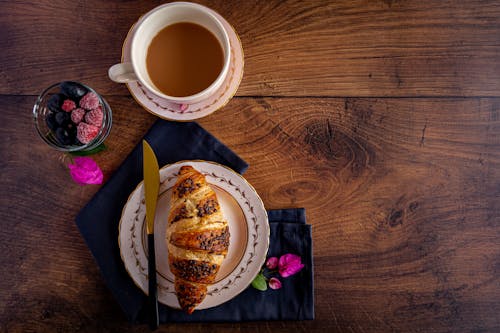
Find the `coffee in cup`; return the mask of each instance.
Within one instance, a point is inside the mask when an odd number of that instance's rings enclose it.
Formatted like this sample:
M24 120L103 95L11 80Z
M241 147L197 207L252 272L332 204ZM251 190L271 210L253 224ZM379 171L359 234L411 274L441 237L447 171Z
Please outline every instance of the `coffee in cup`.
M217 78L223 68L224 54L222 47L216 37L208 30L202 26L189 22L180 22L164 27L152 40L147 51L146 62L147 72L154 85L163 93L169 96L184 97L194 95L208 88Z
M149 90L158 96L173 102L187 104L199 102L215 93L225 80L229 70L230 54L229 37L223 25L215 15L207 8L201 5L185 2L174 2L157 7L142 17L137 23L133 30L131 46L130 63L120 63L111 67L108 72L109 76L113 81L122 83L138 81Z

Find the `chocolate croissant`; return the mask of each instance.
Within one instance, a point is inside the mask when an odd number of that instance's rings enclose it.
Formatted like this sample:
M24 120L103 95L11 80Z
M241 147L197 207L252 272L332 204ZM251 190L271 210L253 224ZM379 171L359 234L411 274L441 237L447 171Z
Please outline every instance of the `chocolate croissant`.
M227 222L222 214L216 194L206 181L205 177L191 166L181 166L176 184L174 184L166 234L169 254L169 267L175 277L175 290L181 308L190 314L194 311L195 307L201 303L207 294L207 286L213 283L220 266L228 251L230 234Z

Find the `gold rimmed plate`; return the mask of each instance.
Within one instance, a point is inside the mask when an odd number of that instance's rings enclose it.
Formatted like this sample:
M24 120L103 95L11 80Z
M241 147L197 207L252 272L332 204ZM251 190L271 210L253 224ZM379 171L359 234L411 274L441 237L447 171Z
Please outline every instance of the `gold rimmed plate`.
M260 270L265 260L269 244L269 227L267 213L261 200L253 187L239 174L225 166L210 161L183 161L160 168L160 188L155 220L155 245L158 285L158 301L166 305L175 308L180 308L173 284L174 278L168 266L168 252L165 238L172 188L176 181L180 167L184 165L190 165L203 174L216 193L223 213L229 223L230 243L228 254L223 262L213 285L209 286L206 298L196 309L200 310L219 305L231 299L247 288ZM120 253L126 269L137 286L146 293L148 289L147 263L148 265L145 220L144 188L142 181L131 194L123 209L119 227L119 239Z

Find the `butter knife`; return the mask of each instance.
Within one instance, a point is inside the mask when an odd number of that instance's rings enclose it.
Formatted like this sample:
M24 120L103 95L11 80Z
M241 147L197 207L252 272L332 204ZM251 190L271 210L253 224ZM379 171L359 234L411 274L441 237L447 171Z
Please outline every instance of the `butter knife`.
M144 188L146 208L147 235L148 241L148 283L148 322L151 330L155 330L159 324L158 312L157 291L156 266L154 238L154 222L160 182L159 177L159 168L157 160L153 150L147 141L143 140L143 162Z

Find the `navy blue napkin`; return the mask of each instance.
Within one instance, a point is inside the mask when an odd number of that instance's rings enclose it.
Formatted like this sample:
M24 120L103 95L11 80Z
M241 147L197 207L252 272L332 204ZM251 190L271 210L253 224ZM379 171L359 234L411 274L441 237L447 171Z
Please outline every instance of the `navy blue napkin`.
M223 322L269 320L314 320L313 272L311 226L306 224L305 211L302 207L295 209L269 210L268 214L270 225L270 245L267 257L279 257L284 254L291 253L301 256L304 267L299 273L287 278L280 278L283 288L276 290L259 291L250 286L235 298L216 307L197 311L192 314L188 315L181 311L162 306L160 313L160 322ZM147 318L144 313L143 321Z
M279 290L258 291L250 287L232 300L214 308L196 311L191 315L187 315L181 311L159 304L160 322L226 321L263 320L291 320L314 319L312 245L310 225L305 224L305 211L301 209L282 210L269 211L269 218L271 229L270 256L279 256L285 253L293 253L301 256L305 268L297 274L282 281L284 287ZM118 241L118 226L122 210L130 194L142 180L142 143L139 143L107 182L95 195L76 217L76 223L100 269L106 283L130 322L145 323L147 318L147 297L134 283L126 271L120 256ZM173 122L158 120L144 136L155 152L160 166L183 160L203 159L213 161L226 165L237 172L243 173L249 165L195 122Z

